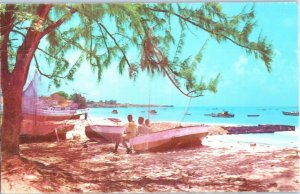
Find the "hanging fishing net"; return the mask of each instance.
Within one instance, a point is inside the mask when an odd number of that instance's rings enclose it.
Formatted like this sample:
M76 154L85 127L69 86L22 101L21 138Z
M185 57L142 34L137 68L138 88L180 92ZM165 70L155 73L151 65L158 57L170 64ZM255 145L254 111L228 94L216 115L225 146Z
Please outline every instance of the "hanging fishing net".
M74 128L74 124L70 124L69 121L71 119L79 119L80 115L76 115L76 110L72 110L70 105L68 108L59 105L59 100L57 96L42 96L41 93L42 89L46 86L42 83L42 77L36 72L30 82L26 88L23 92L22 99L22 110L23 118L20 135L20 142L23 143L39 142L44 141L57 141L66 138L66 132Z

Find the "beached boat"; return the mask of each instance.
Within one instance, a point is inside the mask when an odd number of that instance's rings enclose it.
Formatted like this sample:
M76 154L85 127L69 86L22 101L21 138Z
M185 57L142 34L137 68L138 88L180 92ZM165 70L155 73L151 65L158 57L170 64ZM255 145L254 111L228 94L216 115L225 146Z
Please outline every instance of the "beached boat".
M74 124L65 124L54 122L41 122L29 120L23 120L22 122L20 134L20 143L29 143L38 142L51 141L62 140L66 139L66 133L74 128Z
M125 126L118 126L100 125L89 125L85 127L85 132L86 136L90 139L96 140L100 140L108 142L120 142L121 138L121 136L124 132L126 128Z
M135 137L130 139L130 143L135 151L140 152L147 152L145 151L152 152L163 151L173 149L201 145L202 139L208 135L208 126L193 126L189 127L183 127L170 129L149 134Z
M114 114L118 114L118 111L114 109L114 111L113 109L111 113Z
M226 118L230 118L234 117L234 114L229 113L228 111L223 111L225 112L215 114L211 114L212 117L219 117Z
M261 115L255 114L249 114L246 116L251 117L259 117Z
M227 133L229 134L240 134L257 133L273 133L279 131L295 131L295 126L285 125L259 125L255 126L240 126L226 127L222 127L229 132Z
M294 111L290 112L282 111L283 116L284 115L293 116L299 116L299 111Z
M33 120L42 122L43 121L54 121L71 120L80 119L80 115L84 115L86 119L87 115L88 109L68 110L61 110L41 109L36 109L38 110L30 111L24 111L23 109L23 116L25 120Z
M112 122L117 123L121 122L123 121L117 118L106 118L106 120L108 120Z

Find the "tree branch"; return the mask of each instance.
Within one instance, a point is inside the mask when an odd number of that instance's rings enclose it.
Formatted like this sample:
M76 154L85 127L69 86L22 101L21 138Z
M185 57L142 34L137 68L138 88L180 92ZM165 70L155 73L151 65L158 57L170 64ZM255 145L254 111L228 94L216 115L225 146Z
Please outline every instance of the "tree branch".
M35 54L34 53L34 58L36 65L36 67L39 73L44 76L50 79L54 77L63 78L67 77L66 76L64 77L49 75L42 72L38 63L38 61Z
M241 44L236 41L230 37L223 34L214 32L206 28L205 28L189 18L190 17L185 17L179 14L174 12L170 12L167 10L163 10L151 8L146 8L148 9L155 12L158 12L171 14L195 26L196 26L209 33L212 34L221 36L235 44L243 48L247 48L246 49L258 51L263 53L266 54L266 53L256 48L253 48L249 46Z
M55 56L54 56L42 49L38 47L37 50L41 51L42 52L52 58L59 60L59 58ZM68 61L66 59L62 58L61 59L66 63L68 63Z
M106 39L104 37L105 37L102 29L99 24L98 24L100 31L103 37L104 38L102 38L104 42L105 46L107 50L108 55L108 59L110 56L110 52Z
M50 74L43 73L41 69L40 68L38 61L35 54L34 53L34 58L36 65L36 67L38 71L41 75L46 77L50 79L55 78L53 77L63 79L67 78L67 77L69 73L68 73L64 76L53 75L55 74L53 72L50 76ZM71 70L75 65L75 64L70 68Z
M124 50L123 50L116 40L112 35L102 23L99 23L99 22L95 20L95 21L99 27L100 28L102 27L111 38L114 42L117 47L118 47L122 54L125 59L126 62L130 69L131 66L128 59L127 58L127 57Z
M122 37L126 38L131 41L132 39L129 37L123 34L116 32L117 33L113 33L112 36L117 35L121 36Z
M63 16L60 19L55 22L51 24L46 28L45 29L42 34L42 36L46 36L45 35L59 27L67 18L67 14ZM71 7L70 12L71 16L73 13L77 12L77 10L72 8Z
M18 49L16 59L16 63L12 73L14 78L14 83L23 87L26 81L31 61L41 38L41 32L34 26L38 26L38 28L44 24L52 5L48 4L40 4L37 9L36 14L37 15L39 19L34 21L33 22L31 26L26 35L22 44Z

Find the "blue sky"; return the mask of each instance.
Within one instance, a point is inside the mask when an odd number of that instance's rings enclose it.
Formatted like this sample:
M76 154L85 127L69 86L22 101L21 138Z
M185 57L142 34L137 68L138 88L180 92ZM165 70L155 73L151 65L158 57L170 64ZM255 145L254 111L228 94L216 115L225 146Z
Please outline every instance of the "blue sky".
M196 72L199 77L202 76L207 80L221 73L221 80L218 86L218 91L216 94L206 93L204 97L196 98L191 101L192 106L298 106L299 102L299 78L298 60L297 56L298 52L298 26L297 3L256 3L255 10L256 10L257 26L254 34L258 34L261 30L272 43L276 55L272 64L272 72L268 73L262 61L253 59L254 57L246 54L241 48L229 42L217 43L211 38L204 53L203 59ZM60 89L51 88L44 93L50 93L59 90L64 90L68 93L78 92L83 94L88 99L97 101L113 99L119 102L139 103L148 104L150 99L150 103L157 104L171 104L181 106L186 105L189 99L181 94L171 83L167 78L160 76L150 77L145 73L140 73L136 81L129 79L127 74L119 75L117 67L117 64L113 64L103 73L103 77L100 83L97 82L96 73L92 73L88 63L84 63L75 75L75 81L64 84ZM195 31L198 36L187 34L187 40L184 49L183 55L196 54L209 35L200 31ZM246 3L223 3L223 8L226 13L233 14L239 12ZM78 53L76 52L67 57L71 62ZM136 57L136 53L129 53L130 58Z

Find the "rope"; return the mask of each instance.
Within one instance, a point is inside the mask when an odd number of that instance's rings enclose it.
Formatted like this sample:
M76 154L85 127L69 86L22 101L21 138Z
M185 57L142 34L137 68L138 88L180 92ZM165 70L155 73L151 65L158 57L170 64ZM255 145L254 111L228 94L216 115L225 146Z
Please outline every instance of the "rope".
M148 86L149 90L148 97L148 111L147 116L148 114L148 118L150 121L150 106L151 98L150 100L151 92L150 77L148 77Z
M187 105L182 118L179 123L178 126L179 128L181 125L181 124L188 112L188 110L190 106L191 100L193 98L190 97Z

